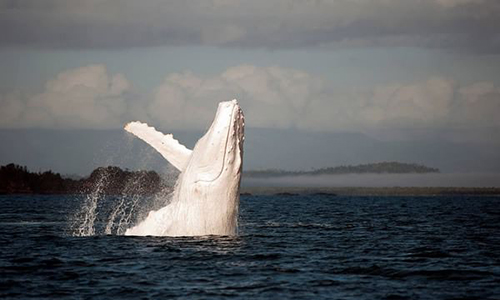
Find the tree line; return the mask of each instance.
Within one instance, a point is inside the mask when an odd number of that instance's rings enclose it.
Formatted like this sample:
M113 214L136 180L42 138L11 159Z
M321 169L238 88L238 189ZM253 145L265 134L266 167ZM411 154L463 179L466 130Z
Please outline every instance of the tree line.
M154 194L160 191L166 186L160 175L154 171L135 171L123 170L116 166L101 167L97 168L86 178L78 179L64 178L58 173L52 171L38 172L30 172L27 167L14 164L10 164L0 167L0 194L68 194L89 193L99 188L99 193L110 194Z

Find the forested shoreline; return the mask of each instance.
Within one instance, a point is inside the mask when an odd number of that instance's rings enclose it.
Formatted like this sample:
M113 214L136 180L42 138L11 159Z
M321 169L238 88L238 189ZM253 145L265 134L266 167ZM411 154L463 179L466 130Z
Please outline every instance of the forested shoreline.
M154 171L131 171L112 166L96 168L88 177L80 179L65 178L61 175L52 171L36 172L29 171L27 167L14 164L9 164L0 167L0 194L71 194L90 193L94 191L105 194L154 194L165 188L165 183L159 174Z

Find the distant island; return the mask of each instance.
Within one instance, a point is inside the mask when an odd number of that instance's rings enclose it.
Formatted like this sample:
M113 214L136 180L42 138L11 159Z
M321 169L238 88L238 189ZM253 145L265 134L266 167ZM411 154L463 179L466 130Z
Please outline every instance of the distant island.
M379 162L381 163L376 163L340 166L317 169L309 171L288 171L276 169L260 170L246 171L243 175L254 178L271 177L296 176L311 175L330 175L353 174L405 174L416 173L420 174L427 173L439 173L440 169L428 167L420 164L393 162Z

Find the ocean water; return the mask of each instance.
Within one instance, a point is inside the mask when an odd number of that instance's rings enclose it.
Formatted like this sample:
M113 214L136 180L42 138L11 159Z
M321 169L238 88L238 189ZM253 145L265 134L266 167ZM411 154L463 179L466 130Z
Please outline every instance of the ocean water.
M213 298L272 299L500 299L500 197L344 197L327 195L279 196L242 196L241 203L239 235L234 237L212 236L176 238L164 237L134 237L118 235L71 236L71 218L81 205L81 198L73 196L0 196L0 299L34 298L123 299L161 298L208 299ZM96 226L105 227L104 221L97 218ZM110 197L109 202L117 200Z

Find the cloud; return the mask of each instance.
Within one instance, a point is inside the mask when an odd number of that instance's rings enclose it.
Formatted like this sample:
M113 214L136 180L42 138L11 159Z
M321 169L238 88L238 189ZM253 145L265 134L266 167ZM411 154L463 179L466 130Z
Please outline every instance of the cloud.
M296 126L306 112L309 101L323 92L324 85L322 79L301 71L276 67L257 67L249 65L241 65L228 69L220 75L203 78L188 72L168 76L163 83L154 93L153 99L148 106L148 111L155 121L163 124L166 128L191 127L199 128L208 125L214 116L214 109L219 101L237 98L244 107L246 114L251 117L254 126L259 127L286 128Z
M25 105L20 99L20 92L14 92L4 95L0 95L0 126L5 127L13 127L20 124L18 122L21 115L25 109Z
M442 6L447 8L451 8L462 5L471 4L480 4L484 5L486 1L482 0L436 0L437 3Z
M461 86L451 79L440 77L432 77L425 81L407 84L392 84L379 86L367 91L337 92L329 88L329 82L323 78L298 70L276 67L259 67L248 65L240 65L229 69L216 76L204 77L188 72L169 75L155 91L147 104L146 109L153 121L165 128L202 128L209 125L218 101L238 98L245 112L248 125L253 127L276 128L295 128L320 131L334 131L351 130L364 131L376 128L444 128L491 127L500 126L497 116L500 111L500 88L489 82L483 82Z
M242 0L224 1L220 0L170 1L153 0L149 1L124 0L119 2L108 0L62 1L58 0L40 1L32 0L0 1L0 46L15 46L61 48L116 48L167 45L211 45L225 47L263 48L284 49L322 45L357 46L411 46L472 51L480 53L500 53L500 35L497 29L500 25L500 3L496 0L428 0L412 1L390 0L367 1L361 0L314 1L266 0L246 1Z
M363 108L361 109L362 115L366 122L376 124L408 124L432 126L445 122L449 114L453 100L454 92L454 84L452 80L439 77L435 77L423 82L406 85L390 85L375 88L371 97L367 97Z
M490 82L479 82L458 89L458 94L459 98L453 115L455 123L472 125L478 127L500 127L500 120L499 116L500 112L500 87L496 86Z
M188 72L169 74L159 86L146 95L133 95L132 84L121 74L109 74L104 65L91 65L63 72L47 82L43 92L32 95L22 95L19 91L0 96L0 128L31 127L56 128L120 128L127 122L134 120L145 121L165 130L205 129L210 125L219 101L238 99L245 113L248 126L264 128L293 128L316 131L358 131L365 132L377 129L388 130L407 129L500 128L500 87L490 82L478 82L462 86L451 78L433 77L423 81L411 83L393 83L369 89L358 87L350 91L337 91L330 88L331 82L321 77L300 70L277 67L259 67L251 65L238 65L212 76L203 76Z
M129 81L121 74L109 75L104 65L91 65L62 72L55 78L46 83L44 92L37 94L24 96L18 92L4 96L0 96L0 127L39 127L64 129L69 128L113 128L122 125L122 116L127 112L127 106L125 98L127 92L131 87Z

